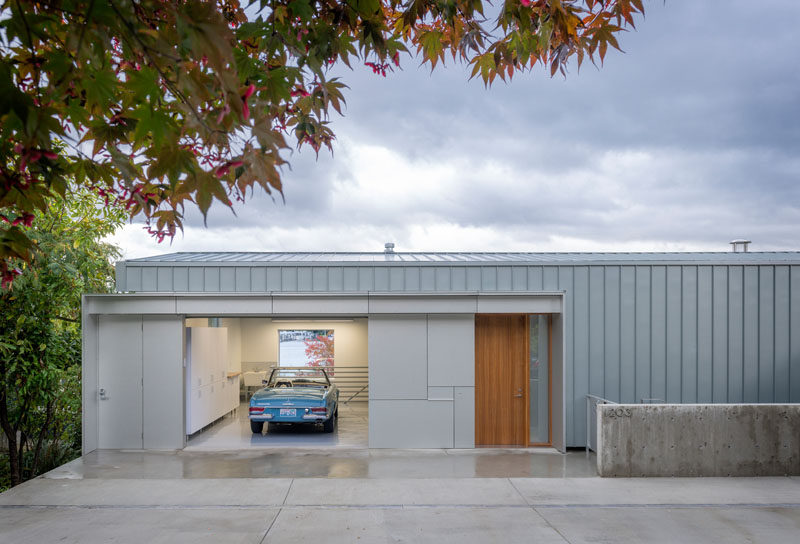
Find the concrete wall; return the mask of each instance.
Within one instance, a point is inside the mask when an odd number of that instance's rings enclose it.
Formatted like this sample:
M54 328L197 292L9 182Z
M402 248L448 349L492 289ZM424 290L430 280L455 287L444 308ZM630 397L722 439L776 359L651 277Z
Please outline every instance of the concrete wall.
M598 472L602 476L636 477L645 476L766 476L800 475L800 404L700 405L598 405L598 441L597 454Z
M377 448L474 448L474 315L453 315L402 315L370 317L369 326L370 393L369 398L369 447Z

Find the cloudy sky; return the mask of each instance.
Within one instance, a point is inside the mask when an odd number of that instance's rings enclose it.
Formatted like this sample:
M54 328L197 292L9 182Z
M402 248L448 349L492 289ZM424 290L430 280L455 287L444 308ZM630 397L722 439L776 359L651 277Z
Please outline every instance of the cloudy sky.
M366 68L341 73L349 87L345 117L332 119L338 137L333 155L304 150L291 156L292 169L284 172L285 204L258 193L233 215L226 209L212 209L206 229L195 214L173 242L155 243L135 221L114 238L128 258L178 251L381 251L385 241L395 241L398 251L727 251L730 239L751 238L754 250L800 250L800 31L800 3L796 0L647 0L647 17L620 40L625 53L610 52L601 70L586 64L578 74L574 66L566 79L537 72L485 89L479 80L468 81L469 68L454 63L432 73L413 59L404 58L403 69L383 79Z

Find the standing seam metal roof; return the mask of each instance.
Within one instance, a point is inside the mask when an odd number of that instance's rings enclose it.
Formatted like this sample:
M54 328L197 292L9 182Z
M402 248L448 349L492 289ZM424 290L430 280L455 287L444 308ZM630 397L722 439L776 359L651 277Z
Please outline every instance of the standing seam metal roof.
M800 264L800 252L794 251L774 252L665 252L563 253L487 252L398 252L394 253L374 252L178 252L127 260L126 263L223 263L364 263L470 263L479 264L502 263L537 264L559 264L605 262L625 263L670 262L711 262L745 264L759 262Z

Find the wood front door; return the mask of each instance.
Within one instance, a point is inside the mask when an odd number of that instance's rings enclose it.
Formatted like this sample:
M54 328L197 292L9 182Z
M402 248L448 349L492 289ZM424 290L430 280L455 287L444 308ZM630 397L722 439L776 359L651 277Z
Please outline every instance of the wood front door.
M527 445L527 417L528 413L527 370L528 348L527 317L523 315L476 315L475 327L476 358L476 445Z

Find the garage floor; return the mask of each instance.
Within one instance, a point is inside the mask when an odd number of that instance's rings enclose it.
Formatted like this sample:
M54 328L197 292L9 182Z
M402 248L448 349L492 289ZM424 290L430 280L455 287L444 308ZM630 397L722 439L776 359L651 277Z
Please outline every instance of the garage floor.
M368 448L368 402L363 402L340 403L338 419L334 433L323 433L320 426L301 425L291 426L280 426L274 429L265 425L265 432L261 435L253 434L250 429L248 414L248 404L242 403L238 410L197 433L190 438L184 451L224 451L254 448L285 448L289 447L306 448Z

